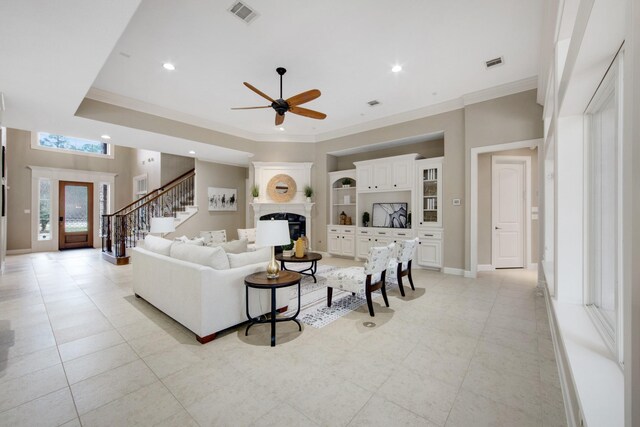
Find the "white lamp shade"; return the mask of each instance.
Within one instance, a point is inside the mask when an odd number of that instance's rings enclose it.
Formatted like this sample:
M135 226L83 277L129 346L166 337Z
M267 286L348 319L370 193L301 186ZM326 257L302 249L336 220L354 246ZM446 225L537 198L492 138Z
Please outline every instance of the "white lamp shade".
M150 233L169 233L175 231L175 219L172 217L152 217L151 220L150 229Z
M290 244L290 239L288 221L284 220L259 220L257 223L256 238L256 246L276 246Z

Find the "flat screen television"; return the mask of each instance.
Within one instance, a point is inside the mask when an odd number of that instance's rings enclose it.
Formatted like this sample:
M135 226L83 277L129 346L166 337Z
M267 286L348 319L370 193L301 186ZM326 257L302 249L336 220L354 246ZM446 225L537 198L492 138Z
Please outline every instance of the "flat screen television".
M407 228L407 213L408 203L373 203L373 218L372 223L373 227L400 228Z

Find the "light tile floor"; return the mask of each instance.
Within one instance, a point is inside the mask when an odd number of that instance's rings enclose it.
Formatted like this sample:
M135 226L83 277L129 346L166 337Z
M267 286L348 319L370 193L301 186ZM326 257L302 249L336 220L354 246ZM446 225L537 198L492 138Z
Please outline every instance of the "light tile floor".
M536 275L528 270L484 273L474 280L423 270L413 270L417 289L402 299L397 290L390 292L390 308L383 307L381 297L375 301L376 318L368 317L366 305L320 330L305 326L301 334L294 323L278 324L277 348L269 348L268 325L253 326L249 337L244 337L244 328L232 329L208 345L200 345L189 331L132 294L132 266L114 266L102 260L95 249L8 257L6 273L0 277L0 426L93 426L156 425L167 426L374 425L467 426L565 426L564 409L544 301L535 294ZM323 263L341 266L352 265L354 261L326 257ZM377 324L372 329L362 325L370 320Z

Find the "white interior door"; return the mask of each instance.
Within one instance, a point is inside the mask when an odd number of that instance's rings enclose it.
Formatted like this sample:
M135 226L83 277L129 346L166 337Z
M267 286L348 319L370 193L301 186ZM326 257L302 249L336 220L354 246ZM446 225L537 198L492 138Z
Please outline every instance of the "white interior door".
M520 162L509 162L503 163L494 159L492 171L492 261L494 268L524 268L524 216L525 194L525 164Z

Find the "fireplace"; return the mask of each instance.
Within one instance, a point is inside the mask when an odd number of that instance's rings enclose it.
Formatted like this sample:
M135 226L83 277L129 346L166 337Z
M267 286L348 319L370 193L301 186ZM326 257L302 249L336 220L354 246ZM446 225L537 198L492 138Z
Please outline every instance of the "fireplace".
M269 220L273 219L278 220L287 220L289 225L289 232L291 239L296 240L301 236L306 236L306 217L298 214L284 212L286 213L273 213L261 216L259 220Z

